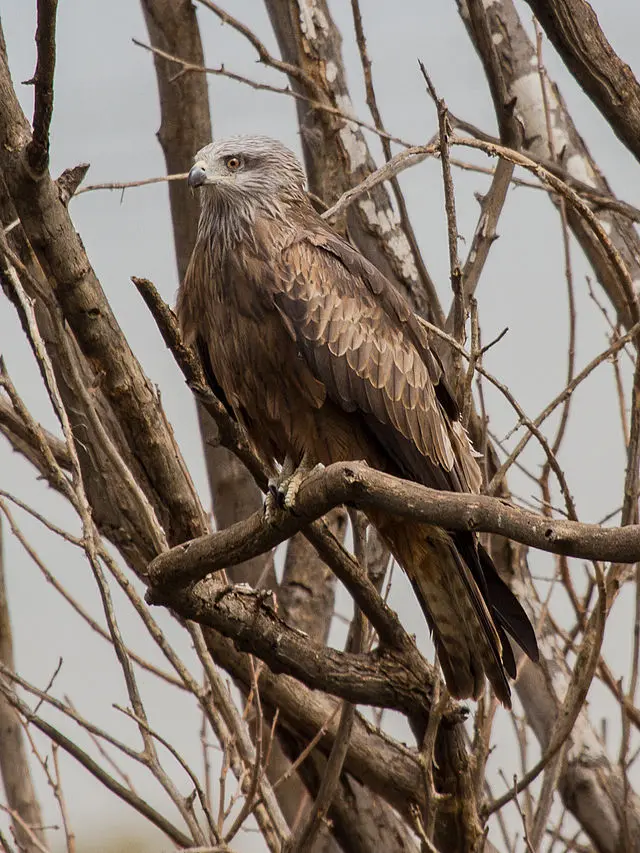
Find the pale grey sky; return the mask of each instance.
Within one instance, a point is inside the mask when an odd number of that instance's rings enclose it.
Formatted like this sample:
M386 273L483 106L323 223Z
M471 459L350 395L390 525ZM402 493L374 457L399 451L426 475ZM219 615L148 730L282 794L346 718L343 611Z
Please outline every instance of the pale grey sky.
M131 42L148 39L138 3L121 0L61 0L59 12L55 102L52 132L52 173L85 161L92 164L85 183L132 180L163 174L164 162L155 134L160 121L152 57ZM530 415L534 415L563 387L566 370L567 314L561 243L556 212L543 193L512 188L478 295L484 335L488 341L507 325L511 331L488 356L485 365L507 383ZM74 221L117 316L145 370L161 389L163 401L205 505L207 489L192 401L130 281L131 274L152 278L168 302L174 299L177 283L166 186L159 185L120 192L95 192L79 197L70 204ZM435 132L435 114L416 65L420 57L453 112L492 132L496 126L485 79L452 0L397 0L393 5L363 0L362 9L380 107L389 131L418 144ZM43 687L63 656L55 693L69 693L81 711L137 743L135 730L112 708L112 702L127 703L123 683L106 643L89 632L48 586L16 542L6 534L5 553L19 670ZM624 458L612 370L604 365L576 392L570 428L561 456L582 520L597 520L621 503ZM285 97L258 92L220 78L208 79L215 135L253 132L276 136L299 151L294 103ZM580 131L615 191L632 204L640 205L639 168L546 44L544 61L559 85ZM439 162L428 162L403 175L402 183L427 265L448 305L448 260ZM114 835L141 826L141 820L69 760L62 761L64 784L82 850L101 850L95 834ZM32 77L35 61L35 0L0 0L0 7L14 81L28 117L32 111L32 90L18 83ZM5 301L0 307L0 350L29 407L50 429L57 428L11 305ZM255 51L202 7L198 11L208 63L283 86L281 76L255 63ZM198 720L192 709L149 679L142 680L153 721L199 767ZM101 612L95 586L85 563L18 513L22 528L32 536L48 565L97 617ZM63 502L36 482L32 469L0 441L0 484L72 528L77 526ZM611 42L636 73L640 73L640 6L632 0L598 0L592 3ZM585 277L592 274L574 243L573 254L578 312L577 367L606 347L606 326L587 294ZM333 1L330 8L346 33L343 47L356 116L367 118L359 61L351 27L350 3ZM458 170L455 178L460 230L469 243L479 212L473 193L487 188L488 179ZM624 676L630 643L631 596L625 597L610 620L604 646ZM223 5L255 29L272 51L277 50L265 11L258 0L228 0ZM427 632L406 584L396 573L391 601L419 637ZM514 424L513 414L498 395L487 390L493 432L503 436ZM158 658L126 604L120 610L127 640ZM594 717L618 715L604 690L593 689ZM515 492L529 497L532 483L513 470L510 481ZM161 613L155 613L189 657L188 643ZM493 761L510 775L517 768L504 748ZM59 823L42 779L38 782L50 822ZM549 571L549 559L535 554L531 563L537 571ZM524 459L535 469L540 457L533 441ZM520 3L522 19L530 23L529 7ZM173 849L161 837L156 850ZM154 789L149 794L158 805L163 800ZM143 774L133 774L144 791Z

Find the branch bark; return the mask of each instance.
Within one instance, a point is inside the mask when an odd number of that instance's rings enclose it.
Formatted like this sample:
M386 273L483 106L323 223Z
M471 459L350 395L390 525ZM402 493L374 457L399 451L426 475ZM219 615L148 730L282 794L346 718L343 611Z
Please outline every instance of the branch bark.
M32 82L35 88L33 127L33 137L27 149L27 160L31 169L38 176L43 174L49 164L49 131L52 118L54 93L53 84L56 59L56 30L57 0L37 0L37 28L36 32L37 54L37 62L35 74Z
M412 805L423 808L426 803L419 757L416 752L395 742L374 728L358 714L355 719L348 752L345 761L345 770L396 809L406 818L410 817ZM274 674L266 667L261 670L259 685L262 702L280 709L279 721L296 735L310 741L319 731L327 729L319 742L318 747L325 755L329 753L336 736L337 722L335 716L336 700L309 689L290 676ZM236 649L231 641L205 627L204 632L208 644L215 648L216 658L224 668L233 673L250 690L252 675L247 656ZM452 722L453 732L460 729L455 717Z
M493 42L515 114L523 129L523 150L540 162L548 162L550 149L558 152L563 170L572 178L611 198L616 199L604 176L591 156L570 115L557 85L545 76L552 140L549 140L540 76L537 71L536 50L521 22L512 0L501 0L484 6ZM568 205L567 217L571 229L590 262L597 278L616 310L618 322L627 329L634 323L625 294L601 244L576 210ZM623 260L634 281L640 281L640 239L632 223L613 209L601 207L594 201L593 210ZM466 0L456 0L461 17L478 52L482 52L471 26Z
M170 607L185 618L211 628L232 639L239 650L252 654L264 661L274 673L286 672L312 689L322 690L350 702L394 709L413 717L422 715L426 720L430 703L431 690L424 676L432 674L426 661L420 668L409 666L404 654L383 647L367 654L340 652L310 640L300 631L287 625L268 602L272 594L253 590L240 586L219 588L204 580L185 589L151 593L152 603Z
M16 812L40 844L45 845L46 841L40 805L36 796L25 746L22 728L17 712L1 691L0 694L0 771L8 807ZM5 667L14 671L13 642L4 568L3 535L2 517L0 514L0 660ZM13 820L13 829L17 843L27 853L37 853L39 849L38 845L17 820Z
M569 70L603 115L616 135L640 162L640 86L630 67L620 59L609 43L599 24L597 15L586 0L555 0L551 3L541 0L526 0Z
M57 186L47 173L35 181L26 161L26 149L31 139L29 128L15 95L6 61L0 58L0 167L26 236L48 281L56 284L55 296L82 352L100 378L99 387L119 421L131 454L138 462L141 485L166 529L170 541L179 542L205 531L207 526L204 514L153 385L144 374L133 354L114 316L67 211L59 196Z
M271 523L266 522L262 511L230 528L174 548L160 555L149 565L147 575L152 586L182 586L201 579L211 572L241 561L273 547L324 514L334 506L342 504L354 505L363 510L374 508L398 516L407 517L446 529L494 533L545 551L583 558L631 564L640 560L640 525L632 525L616 528L549 518L509 504L505 500L482 495L442 492L391 476L357 463L334 463L321 472L312 474L302 484L296 498L296 514L282 513Z

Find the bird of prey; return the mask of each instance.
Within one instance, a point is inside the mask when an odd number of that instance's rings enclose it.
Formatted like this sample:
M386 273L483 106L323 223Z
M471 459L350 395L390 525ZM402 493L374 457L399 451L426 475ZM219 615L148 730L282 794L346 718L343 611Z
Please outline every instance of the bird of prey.
M477 493L481 484L480 470L438 358L430 348L427 333L403 297L367 259L331 229L315 211L306 194L304 170L294 154L276 140L256 135L216 140L199 151L188 177L189 186L200 189L201 209L196 244L177 300L177 313L186 342L198 348L212 388L246 430L258 453L273 467L277 461L287 472L340 461L365 460L370 466L435 489ZM458 699L481 696L487 677L501 703L510 706L509 676L516 678L516 667L508 633L534 661L538 654L534 632L523 608L497 573L489 556L472 533L453 532L372 510L367 516L411 580L430 627L449 692Z

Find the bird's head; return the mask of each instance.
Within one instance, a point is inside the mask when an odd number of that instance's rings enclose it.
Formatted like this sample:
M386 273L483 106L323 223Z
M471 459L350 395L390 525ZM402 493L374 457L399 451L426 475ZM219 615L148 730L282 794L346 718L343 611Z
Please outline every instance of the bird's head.
M261 136L236 136L215 141L199 150L188 176L188 185L193 188L200 188L208 198L212 196L222 197L229 203L236 201L245 205L251 202L255 205L266 204L270 206L275 202L285 200L289 197L301 197L304 192L305 176L301 165L293 153L277 140Z

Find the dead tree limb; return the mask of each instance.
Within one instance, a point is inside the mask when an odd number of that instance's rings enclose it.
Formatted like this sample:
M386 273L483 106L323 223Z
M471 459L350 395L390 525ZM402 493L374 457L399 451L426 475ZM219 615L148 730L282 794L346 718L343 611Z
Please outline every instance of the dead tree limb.
M569 70L606 119L614 133L640 162L640 85L629 66L621 60L611 46L600 26L595 12L586 0L555 0L551 3L540 0L526 0Z
M46 841L40 805L36 795L26 750L21 722L15 709L2 692L0 698L0 771L8 807L15 812L35 836L36 840L44 845ZM10 614L5 579L2 518L0 514L0 660L4 666L11 670L15 670ZM17 843L27 853L37 853L39 848L19 822L14 820L13 830Z

